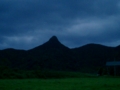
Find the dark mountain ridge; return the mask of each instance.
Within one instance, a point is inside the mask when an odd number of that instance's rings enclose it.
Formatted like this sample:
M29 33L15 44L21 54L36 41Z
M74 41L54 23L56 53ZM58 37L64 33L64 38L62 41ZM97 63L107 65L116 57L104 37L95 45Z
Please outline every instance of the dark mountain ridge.
M43 69L52 69L61 70L65 69L63 70L68 70L69 68L67 67L70 67L70 64L68 65L65 64L72 62L69 60L74 60L71 58L74 58L70 55L72 54L71 50L67 47L60 43L56 36L52 36L54 37L51 37L48 41L41 45L32 49L27 51L28 52L30 56L37 58L33 60L36 60L33 62L39 64L38 66ZM33 64L35 65L37 64ZM36 66L32 66L34 67Z
M52 36L48 41L41 45L32 49L28 50L28 51L41 50L52 49L56 49L54 48L58 49L61 48L65 49L69 49L69 48L60 43L60 42L57 38L56 36Z
M98 68L106 66L105 65L107 60L108 61L113 61L113 60L115 57L117 61L118 60L120 59L120 46L114 47L108 47L103 45L97 44L88 44L81 47L71 49L65 46L58 40L56 36L52 36L48 41L43 44L32 49L26 51L24 50L8 49L0 50L0 65L2 65L6 66L10 68L27 69L37 69L39 68L41 70L56 70L73 71L91 72L97 72Z

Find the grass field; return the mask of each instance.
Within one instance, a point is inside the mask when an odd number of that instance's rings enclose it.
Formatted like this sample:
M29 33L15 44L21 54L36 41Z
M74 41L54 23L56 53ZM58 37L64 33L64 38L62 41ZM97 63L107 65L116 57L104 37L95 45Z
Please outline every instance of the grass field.
M103 78L97 77L99 78L72 78L56 79L6 79L0 80L0 90L120 90L120 78Z

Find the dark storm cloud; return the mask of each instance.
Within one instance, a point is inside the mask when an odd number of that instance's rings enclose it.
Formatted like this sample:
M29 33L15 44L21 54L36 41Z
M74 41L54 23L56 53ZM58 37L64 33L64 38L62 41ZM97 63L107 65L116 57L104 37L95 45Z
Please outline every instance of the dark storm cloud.
M120 41L120 29L119 31L120 25L120 1L118 0L28 0L0 0L0 41L1 39L0 47L3 48L13 47L16 48L21 48L28 49L43 43L49 38L53 35L57 35L60 40L64 44L70 47L79 46L88 43L99 43L109 45L118 45Z

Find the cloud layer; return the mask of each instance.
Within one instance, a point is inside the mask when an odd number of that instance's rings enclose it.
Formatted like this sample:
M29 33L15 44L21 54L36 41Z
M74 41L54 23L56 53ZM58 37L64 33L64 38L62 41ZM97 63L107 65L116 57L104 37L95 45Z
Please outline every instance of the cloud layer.
M89 43L97 43L110 46L115 46L120 45L120 29L119 31L120 25L120 1L118 0L28 0L0 0L0 49L9 48L25 49L29 49L44 43L45 42L53 35L56 35L62 43L71 48L76 47Z

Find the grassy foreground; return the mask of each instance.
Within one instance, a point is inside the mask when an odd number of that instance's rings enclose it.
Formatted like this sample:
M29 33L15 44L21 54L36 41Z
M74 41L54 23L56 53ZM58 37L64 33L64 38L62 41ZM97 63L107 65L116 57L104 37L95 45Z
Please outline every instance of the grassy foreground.
M6 79L0 80L0 90L120 90L120 78L101 78L97 77L99 78L72 78L56 79Z

